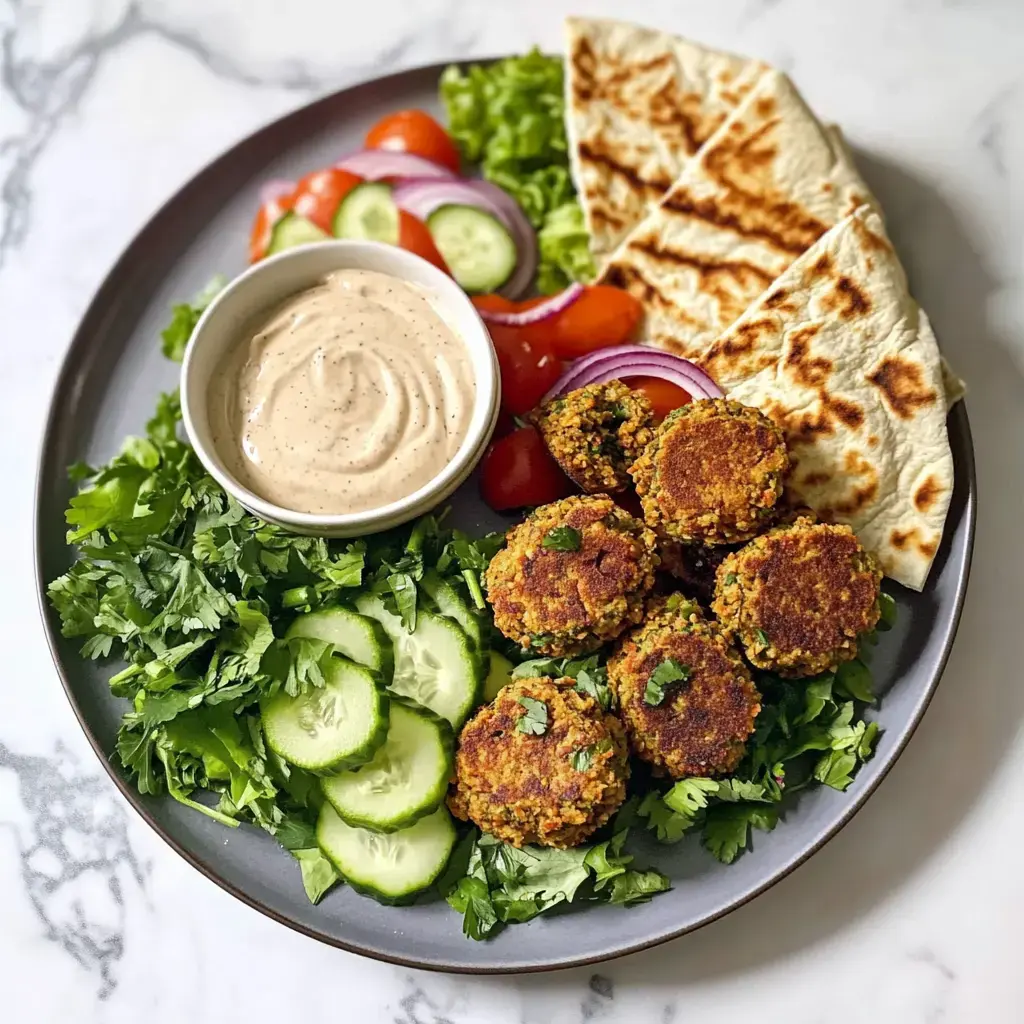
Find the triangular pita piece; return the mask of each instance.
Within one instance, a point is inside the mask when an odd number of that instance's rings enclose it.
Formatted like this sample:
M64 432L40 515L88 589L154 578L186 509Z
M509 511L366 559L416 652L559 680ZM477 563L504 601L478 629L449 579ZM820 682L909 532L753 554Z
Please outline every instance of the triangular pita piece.
M788 266L830 228L863 204L874 202L858 174L837 128L821 126L784 73L770 71L695 157L652 213L630 234L606 265L598 280L626 288L644 303L646 340L686 357L698 356Z
M684 165L732 112L768 67L760 62L708 49L668 34L617 21L569 17L566 22L566 107L573 171L590 236L592 250L599 263L672 185Z
M879 214L865 205L831 230L787 270L708 350L700 362L734 400L760 408L784 429L794 462L786 488L792 501L812 507L824 520L848 523L891 578L915 590L922 589L940 542L953 484L953 463L946 430L946 411L940 355L929 320L909 294L905 274L887 238Z

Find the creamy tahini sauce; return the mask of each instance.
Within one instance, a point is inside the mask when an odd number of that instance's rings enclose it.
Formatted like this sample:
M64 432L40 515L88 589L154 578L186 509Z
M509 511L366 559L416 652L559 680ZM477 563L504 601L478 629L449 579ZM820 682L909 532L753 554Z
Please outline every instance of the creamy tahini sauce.
M292 297L225 354L209 393L209 411L214 443L228 470L256 495L295 511L329 514L369 510L408 496L443 470L466 437L474 403L475 387L469 353L464 343L433 306L426 289L374 271L346 270L330 274L322 283Z

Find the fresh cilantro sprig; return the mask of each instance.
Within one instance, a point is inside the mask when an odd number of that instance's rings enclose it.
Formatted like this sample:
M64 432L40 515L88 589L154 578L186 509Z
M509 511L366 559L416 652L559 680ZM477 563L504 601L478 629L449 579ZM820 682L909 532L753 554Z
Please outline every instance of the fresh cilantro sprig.
M534 658L522 662L514 668L511 674L513 679L544 677L555 679L564 678L574 678L577 691L592 697L605 711L611 706L612 696L607 681L607 671L598 654L580 658Z
M763 702L746 755L734 774L722 779L686 778L664 791L648 791L638 808L638 814L661 843L675 843L692 831L699 831L703 845L718 859L729 864L749 845L752 828L768 832L776 826L783 798L817 782L842 791L851 784L859 767L871 756L879 733L879 726L860 717L857 709L874 701L870 671L864 662L856 659L841 666L836 673L827 673L808 680L789 681L766 673L757 678Z
M540 736L546 733L548 725L548 708L544 702L527 696L518 697L518 703L525 709L525 713L517 720L516 727L518 731L526 734Z
M438 886L448 903L463 916L463 930L468 937L480 940L493 936L507 924L528 921L560 905L602 902L632 907L671 887L668 877L655 870L639 870L633 867L633 856L623 850L636 815L636 800L627 801L605 832L610 837L595 843L563 850L533 846L518 848L472 829L459 844Z
M644 703L650 706L659 706L664 702L668 687L675 683L687 681L691 675L691 668L683 665L673 658L667 658L656 667L650 675L646 683L643 698Z

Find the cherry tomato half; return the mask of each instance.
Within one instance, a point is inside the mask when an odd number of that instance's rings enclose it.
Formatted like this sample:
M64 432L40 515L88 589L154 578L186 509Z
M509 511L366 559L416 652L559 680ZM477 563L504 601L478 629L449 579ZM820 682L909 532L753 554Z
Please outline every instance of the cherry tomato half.
M501 373L502 407L513 415L523 415L533 409L562 374L562 365L552 352L549 345L541 341L532 341L513 330L491 325L490 330Z
M345 170L331 167L313 172L300 180L293 195L292 208L299 215L307 219L329 234L333 234L333 224L335 215L342 200L350 191L363 181L361 177Z
M512 415L522 415L534 408L542 397L557 381L562 371L562 364L554 354L550 345L543 337L531 335L524 329L489 323L488 327L496 352L502 377L502 407ZM515 309L520 305L498 295L492 294L471 297L477 308L504 311Z
M690 394L676 384L660 378L647 376L625 377L624 382L632 389L644 393L651 403L656 417L661 420L670 412L679 407L688 404L691 400Z
M551 456L535 427L522 427L494 442L488 449L481 463L481 495L486 504L496 511L502 511L545 504L566 496L574 491L571 483Z
M531 325L531 329L538 332L545 331L557 356L567 360L575 359L601 348L627 343L633 339L642 315L642 306L636 298L622 289L604 285L587 286L581 296L566 309L547 320Z
M399 209L399 232L398 245L402 248L418 255L447 273L449 272L444 260L437 248L427 227L423 222L406 211Z
M251 230L249 245L250 261L254 263L265 257L270 245L274 226L281 217L291 209L294 193L274 198L262 204L258 211Z
M399 111L384 117L369 130L364 145L369 149L384 149L415 154L449 169L457 175L460 171L460 158L458 150L446 131L433 117L421 110L412 109Z
M515 329L531 340L539 339L548 343L557 357L566 360L576 359L598 349L631 341L635 334L642 315L642 306L629 292L610 286L587 286L581 296L563 311L538 322ZM546 300L545 296L512 302L496 294L477 297L478 308L508 312L524 311Z

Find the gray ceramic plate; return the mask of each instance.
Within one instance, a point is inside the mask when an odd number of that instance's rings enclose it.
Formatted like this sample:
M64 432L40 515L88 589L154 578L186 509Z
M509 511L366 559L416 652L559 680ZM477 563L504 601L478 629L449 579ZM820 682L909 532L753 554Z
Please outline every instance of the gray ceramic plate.
M315 908L306 901L294 861L268 836L247 828L232 832L170 800L141 798L108 762L123 704L108 695L104 667L82 661L74 643L61 639L53 613L44 605L44 617L56 666L83 728L115 783L145 820L179 853L218 884L260 911L306 934L348 950L407 965L456 971L503 972L547 969L594 962L657 944L715 919L764 891L815 852L851 818L880 782L906 744L935 690L953 640L966 587L974 527L975 479L968 419L962 403L949 418L957 481L945 539L924 595L893 588L900 607L898 629L884 635L875 659L876 677L886 694L877 717L884 730L876 754L844 795L822 787L803 795L772 834L756 834L754 849L729 867L720 866L692 840L673 848L638 845L638 855L671 875L674 890L635 910L593 906L510 928L490 943L474 943L461 936L460 919L441 902L401 909L385 908L342 887ZM294 178L357 147L366 129L384 113L403 107L435 108L439 66L410 71L348 89L292 113L239 144L195 177L153 218L117 263L95 297L72 342L53 398L38 478L36 542L39 588L68 567L70 554L64 543L63 513L70 491L64 468L79 458L92 462L107 460L125 435L141 430L160 391L176 387L176 367L162 359L157 338L172 302L192 295L216 272L232 274L243 270L247 237L261 181L274 177ZM478 502L472 480L455 502L461 523L467 529L497 527Z

